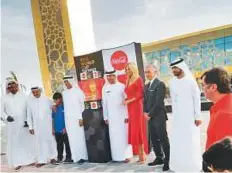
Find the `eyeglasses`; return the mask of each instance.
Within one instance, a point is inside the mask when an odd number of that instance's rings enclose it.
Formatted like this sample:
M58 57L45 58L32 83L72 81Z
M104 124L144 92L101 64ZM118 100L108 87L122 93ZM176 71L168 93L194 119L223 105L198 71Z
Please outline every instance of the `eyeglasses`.
M202 89L205 90L210 88L213 84L201 84Z

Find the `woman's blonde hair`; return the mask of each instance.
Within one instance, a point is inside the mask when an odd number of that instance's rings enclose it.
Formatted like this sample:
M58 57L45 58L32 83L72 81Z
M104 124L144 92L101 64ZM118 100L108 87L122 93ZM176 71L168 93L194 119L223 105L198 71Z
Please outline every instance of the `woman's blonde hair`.
M127 82L128 83L130 79L132 83L133 82L138 78L140 77L139 74L138 68L136 64L133 62L129 62L126 67L129 67L132 72L133 73L131 78L129 79L128 77Z

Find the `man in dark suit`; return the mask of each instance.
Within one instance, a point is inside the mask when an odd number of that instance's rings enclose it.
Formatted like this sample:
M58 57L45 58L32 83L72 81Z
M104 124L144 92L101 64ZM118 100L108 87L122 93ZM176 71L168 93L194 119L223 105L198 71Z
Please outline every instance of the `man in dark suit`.
M168 137L166 127L167 116L164 102L165 94L165 84L157 78L157 73L158 75L157 69L156 67L152 65L148 65L145 70L145 74L146 78L150 81L145 87L144 96L144 115L148 121L149 131L150 137L152 141L153 147L154 153L155 151L156 159L147 165L151 166L160 165L164 164L163 169L163 171L168 171L169 169L170 146Z

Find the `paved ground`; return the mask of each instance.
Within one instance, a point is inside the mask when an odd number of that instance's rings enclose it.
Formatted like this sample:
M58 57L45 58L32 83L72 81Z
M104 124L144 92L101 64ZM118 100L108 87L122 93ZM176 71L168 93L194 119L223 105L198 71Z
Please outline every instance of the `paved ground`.
M82 165L72 164L63 164L56 166L51 165L47 165L43 167L38 169L33 167L24 167L19 171L22 172L162 172L162 167L149 167L145 164L143 165L139 165L135 162L139 159L136 157L132 159L131 163L126 164L122 163L108 163L104 164L86 163ZM202 149L203 152L204 150L206 135L206 130L208 123L209 117L209 113L207 112L202 112L203 118L203 124L201 128ZM5 156L1 156L1 172L11 172L12 170L7 168L6 156L4 155ZM169 116L168 127L168 131L172 130L171 129L172 119L171 113ZM153 151L147 158L147 162L149 162L153 161L154 157Z

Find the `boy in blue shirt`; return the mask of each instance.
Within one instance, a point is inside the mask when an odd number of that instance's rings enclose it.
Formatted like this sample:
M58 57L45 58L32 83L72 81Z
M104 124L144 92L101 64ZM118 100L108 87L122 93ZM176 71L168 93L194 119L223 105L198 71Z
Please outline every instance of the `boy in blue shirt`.
M53 114L52 112L53 122L53 129L55 136L57 144L58 158L58 162L62 162L63 158L63 154L64 144L65 146L66 154L66 158L64 162L68 163L72 163L73 161L71 158L71 151L70 149L68 137L65 126L64 111L63 101L62 98L62 94L58 92L57 92L53 94L53 99L55 103L55 104L53 108Z

